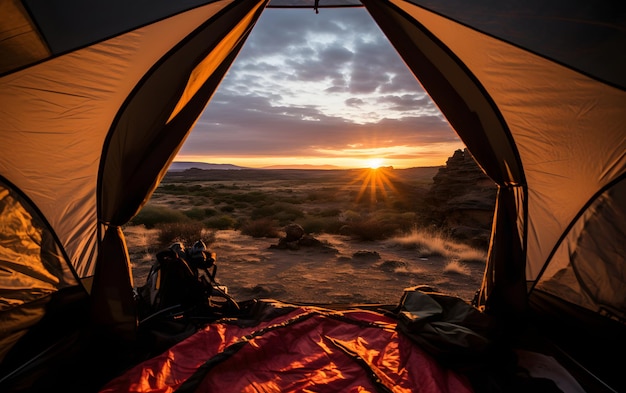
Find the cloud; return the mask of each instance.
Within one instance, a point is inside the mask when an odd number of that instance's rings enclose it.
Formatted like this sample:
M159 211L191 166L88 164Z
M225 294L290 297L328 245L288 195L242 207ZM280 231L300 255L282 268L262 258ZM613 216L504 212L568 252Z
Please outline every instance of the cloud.
M178 156L208 156L214 163L217 157L258 156L323 158L339 154L366 154L355 150L354 146L387 152L389 157L405 158L401 151L415 151L427 144L437 145L432 151L440 151L442 145L461 145L456 135L365 10L361 8L325 9L316 15L309 9L267 9L260 18L236 60L182 148ZM442 165L453 150L439 158Z

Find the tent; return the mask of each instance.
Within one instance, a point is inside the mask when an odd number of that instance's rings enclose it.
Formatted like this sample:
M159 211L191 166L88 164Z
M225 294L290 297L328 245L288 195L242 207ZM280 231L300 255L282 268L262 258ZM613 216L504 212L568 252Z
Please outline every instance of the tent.
M626 391L622 373L626 316L626 236L626 6L620 1L475 1L470 4L457 0L371 0L334 2L277 0L155 1L0 0L0 34L0 386L4 392L58 386L84 391L103 386L114 374L93 375L96 363L119 362L119 350L138 339L138 326L130 265L122 228L148 200L236 56L261 13L268 7L364 6L443 113L487 175L498 184L498 193L487 265L474 310L497 320L506 337L524 338L530 329L537 350L548 348L588 391ZM372 316L360 316L370 323Z

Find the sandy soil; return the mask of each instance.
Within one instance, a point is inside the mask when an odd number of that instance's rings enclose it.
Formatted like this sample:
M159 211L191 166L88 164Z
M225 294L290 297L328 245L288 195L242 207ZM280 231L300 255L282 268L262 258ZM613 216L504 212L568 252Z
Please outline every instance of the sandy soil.
M217 282L228 287L228 292L238 301L254 298L270 298L287 302L337 303L373 303L398 304L404 288L419 285L428 285L439 291L471 301L480 284L484 270L484 263L472 263L462 264L459 269L448 271L444 268L451 262L440 257L430 258L419 258L414 250L406 249L388 242L357 242L347 237L331 235L314 236L326 247L303 247L298 250L277 249L278 239L249 237L231 229L216 232L216 242L208 246L217 256ZM131 258L135 286L144 285L150 267L154 261L154 238L156 233L141 227L129 227L124 230Z

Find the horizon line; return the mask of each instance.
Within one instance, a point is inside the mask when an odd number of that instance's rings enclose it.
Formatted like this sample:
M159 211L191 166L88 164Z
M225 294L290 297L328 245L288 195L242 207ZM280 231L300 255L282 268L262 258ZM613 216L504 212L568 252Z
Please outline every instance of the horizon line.
M361 167L347 167L328 164L317 165L313 164L306 164L288 165L288 164L264 166L244 166L226 163L212 163L200 161L182 161L176 160L171 163L169 170L176 164L188 164L186 165L200 164L200 166L213 166L217 168L188 167L180 170L190 169L194 168L202 170L232 170L249 169L272 170L292 169L307 170L342 170L365 169L389 169L398 170L416 168L433 168L445 166L446 165L426 165L420 166L398 167L391 165L382 165L378 167L369 167L365 166Z

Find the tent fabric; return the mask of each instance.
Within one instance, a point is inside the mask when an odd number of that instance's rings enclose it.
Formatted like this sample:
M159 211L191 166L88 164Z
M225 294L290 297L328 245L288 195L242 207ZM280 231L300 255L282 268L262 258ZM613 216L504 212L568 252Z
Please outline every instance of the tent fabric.
M157 186L199 116L243 44L251 27L259 16L265 1L235 4L224 9L218 20L204 23L160 60L158 68L153 67L126 101L124 110L115 118L114 125L105 142L105 154L102 162L98 192L101 196L99 210L100 221L105 223L111 228L120 226L129 221L139 210ZM130 263L121 231L107 231L105 236L117 233L120 241L102 242L98 256L101 273L94 278L95 295L104 294L110 299L100 304L105 308L93 307L99 319L106 311L111 316L108 320L100 319L103 325L109 325L115 333L121 319L126 320L129 327L136 318L133 305L132 280L123 282L115 277L130 277ZM111 275L113 269L123 274Z
M626 95L624 89L605 83L566 64L562 64L480 30L481 25L469 26L455 19L454 2L438 2L438 14L420 5L420 1L393 0L389 2L363 1L376 20L438 105L484 170L500 186L489 265L502 279L487 275L483 287L499 293L506 292L503 308L523 307L527 287L531 289L541 273L552 261L554 254L575 221L585 216L582 212L598 197L598 193L624 175L626 167L626 124L624 118ZM499 24L518 14L527 14L526 10L507 5L507 17L497 22L498 8L493 9L490 31L497 30ZM431 75L420 57L426 57L445 80L431 88ZM624 294L621 281L604 280L595 285L607 287L607 292ZM624 255L602 260L606 264L623 271ZM578 30L594 32L598 29L587 24L585 20L570 21ZM612 41L626 43L626 37L618 25L613 28ZM416 51L411 52L407 43L393 37L400 37L400 25ZM623 228L606 234L618 241L624 234ZM462 97L454 101L448 96L451 89ZM617 18L608 7L604 17ZM507 217L502 217L500 208L507 209ZM615 75L610 73L604 78L613 81ZM505 287L500 290L494 287L498 282ZM578 247L577 242L569 242L570 247ZM518 190L503 191L512 187ZM534 18L541 20L541 13Z
M622 71L626 66L626 53L615 49L623 46L625 32L623 27L626 14L626 4L619 1L608 1L592 6L586 0L554 1L548 3L538 0L511 0L506 2L484 1L474 1L471 7L467 7L463 0L408 0L412 3L518 47L574 69L583 74L589 75L602 82L622 89L626 88L626 77Z
M132 341L137 323L133 302L134 298L127 249L120 226L127 222L147 200L238 52L263 8L264 2L234 2L225 0L213 2L181 12L168 8L156 17L151 10L152 23L141 17L130 31L125 24L122 31L105 31L89 39L105 39L80 48L83 43L59 43L59 48L45 53L25 48L15 63L7 64L0 82L0 111L3 120L0 130L0 175L35 207L52 231L64 255L70 262L70 270L92 294L92 315L105 334L120 335ZM21 34L45 44L52 31L37 31L38 20L31 23L20 3L2 2L12 15L22 15L23 30L31 29L33 33L17 34L11 25L3 25L2 57L21 44ZM12 301L33 292L33 287L9 288L2 295L10 305L4 310L4 320L10 320L27 311L26 306ZM26 333L32 324L20 324L21 332L3 330L2 335ZM22 261L25 270L31 269L26 258L11 259L6 262ZM122 7L128 2L116 2L114 7Z
M195 29L231 2L219 2L178 15L93 45L46 61L4 76L0 82L0 105L4 121L0 135L0 145L12 148L3 152L0 161L1 173L33 201L54 228L80 277L87 277L93 275L97 253L98 231L97 203L98 177L105 141L116 116L127 104L128 98L142 82L148 71L161 62L162 57ZM154 115L164 116L159 112L150 113L149 107L140 107L145 122L150 122ZM130 155L140 146L125 146L124 155ZM131 197L142 201L145 195ZM126 168L120 167L117 172L124 172ZM133 128L135 134L144 135ZM9 168L21 168L17 172ZM60 207L57 201L65 201Z
M103 41L123 33L158 21L164 18L188 11L194 8L209 3L205 0L188 0L173 2L165 0L136 0L130 3L123 0L112 0L105 3L93 3L89 4L79 0L54 0L50 1L32 0L23 0L24 7L36 22L37 28L42 40L47 44L54 55L61 54Z
M0 26L0 39L3 56L0 56L0 75L5 73L36 62L49 57L51 53L48 47L42 39L28 14L20 1L4 1L0 3L0 14L4 17Z
M77 285L77 278L72 275L72 271L66 259L62 254L50 230L41 219L35 210L24 201L19 194L0 181L0 261L2 265L2 273L0 279L2 297L0 301L0 320L2 324L0 342L0 362L14 345L27 333L29 328L37 324L45 316L47 304L50 300L52 295L61 289Z
M624 245L623 241L626 237L626 197L626 177L622 176L619 182L602 193L584 212L574 224L552 258L553 262L547 266L536 286L538 290L544 291L590 310L596 310L610 318L618 320L626 320L626 272L620 268L620 263L608 264L598 263L602 261L624 261Z
M30 347L26 339L36 341L32 354L40 365L52 356L38 357L49 343L40 333L56 323L55 334L66 314L60 308L83 311L85 296L90 296L91 321L108 333L132 342L138 334L128 256L122 227L148 200L245 41L268 0L112 1L95 5L76 0L0 0L0 219L3 243L0 248L0 323L0 354L14 354L13 349ZM564 333L562 323L576 325L578 336L593 336L605 346L573 345L594 373L607 364L599 360L602 349L618 352L624 347L610 342L623 336L626 317L625 237L626 121L626 51L626 5L615 0L591 4L582 0L545 3L538 0L501 2L478 0L469 5L459 0L365 0L361 1L479 163L499 187L485 274L476 304L482 312L523 323L530 322L529 311L542 313L543 318L531 321L575 342L577 337ZM340 3L281 0L273 6L334 6ZM594 329L609 326L606 342ZM613 383L620 384L615 368L607 368ZM82 314L71 320L84 322Z

